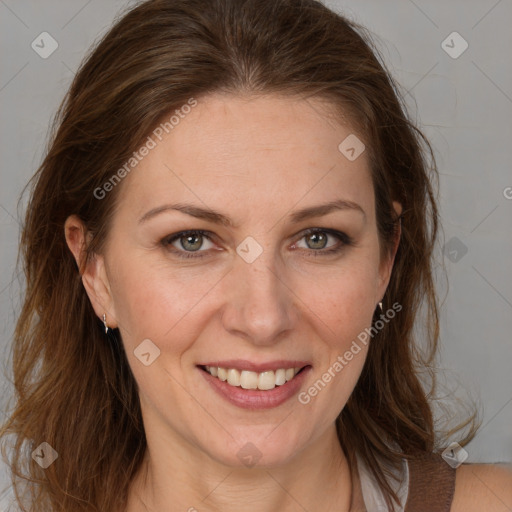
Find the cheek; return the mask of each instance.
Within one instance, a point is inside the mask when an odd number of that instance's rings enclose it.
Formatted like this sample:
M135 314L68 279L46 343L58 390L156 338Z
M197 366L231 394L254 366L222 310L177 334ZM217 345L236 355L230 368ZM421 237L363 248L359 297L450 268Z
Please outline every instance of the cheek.
M116 316L125 344L134 349L143 339L150 338L159 346L168 338L174 339L172 347L175 351L186 346L188 338L183 334L193 326L191 321L194 311L200 311L204 299L215 286L221 276L213 272L200 272L191 268L178 270L164 263L152 264L151 259L143 256L129 258L116 267L111 286L114 297ZM172 331L174 336L169 336Z
M372 322L375 305L373 301L374 281L368 268L362 266L347 272L332 273L332 278L326 286L310 288L306 306L311 309L309 317L315 325L314 330L317 337L316 353L318 357L315 372L307 386L299 396L299 401L312 416L321 418L325 427L334 421L344 407L358 380L365 362L371 338L367 334Z
M334 335L338 345L346 343L347 339L353 337L370 324L376 305L374 301L375 294L376 272L369 259L366 263L362 257L358 263L337 268L331 268L328 274L305 280L298 281L295 288L307 307L324 323L326 328Z

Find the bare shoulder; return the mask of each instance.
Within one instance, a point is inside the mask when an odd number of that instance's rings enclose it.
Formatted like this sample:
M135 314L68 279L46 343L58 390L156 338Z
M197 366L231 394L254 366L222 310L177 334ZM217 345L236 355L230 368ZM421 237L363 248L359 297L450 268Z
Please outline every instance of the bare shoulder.
M512 508L512 465L498 464L463 464L456 471L455 493L450 512L480 512L484 510L491 512L509 512Z

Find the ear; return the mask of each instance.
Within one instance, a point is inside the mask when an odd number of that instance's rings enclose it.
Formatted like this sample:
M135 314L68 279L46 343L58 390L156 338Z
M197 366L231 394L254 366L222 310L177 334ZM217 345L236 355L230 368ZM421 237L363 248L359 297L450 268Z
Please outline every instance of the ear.
M73 215L67 218L64 227L66 242L76 261L81 273L82 282L96 314L102 320L105 313L108 327L113 328L118 328L116 317L114 303L107 274L103 255L95 254L87 262L85 249L92 239L92 235L86 229L83 223L78 216Z
M399 244L401 236L401 224L399 221L394 241L391 250L381 262L379 268L378 302L380 302L386 291L391 275L396 254ZM397 215L400 216L402 212L402 205L394 200L393 207Z

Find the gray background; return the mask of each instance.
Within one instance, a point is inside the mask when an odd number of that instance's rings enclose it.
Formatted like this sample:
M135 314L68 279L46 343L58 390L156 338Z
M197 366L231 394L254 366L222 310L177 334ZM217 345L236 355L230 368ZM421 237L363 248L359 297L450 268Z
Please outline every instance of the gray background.
M440 174L440 203L444 232L437 255L438 263L446 265L448 284L439 265L439 292L444 301L442 313L440 365L449 384L460 383L455 395L464 399L468 392L481 403L482 426L475 440L466 447L471 462L512 462L512 346L510 333L512 326L512 223L512 172L512 74L510 55L512 48L512 2L508 0L384 0L331 1L326 4L371 29L388 66L403 88L412 117L418 121L435 147ZM2 367L8 368L8 349L20 300L20 289L15 269L19 227L17 200L22 188L40 163L50 121L87 49L110 25L120 10L133 4L124 0L67 0L0 0L1 72L0 76L1 138L0 237L0 297L1 335L0 344ZM50 33L60 46L48 59L41 58L30 45L43 31ZM441 44L455 30L470 46L457 58L450 57ZM0 381L2 415L10 387L3 377ZM447 43L455 53L462 48L460 40L448 38Z

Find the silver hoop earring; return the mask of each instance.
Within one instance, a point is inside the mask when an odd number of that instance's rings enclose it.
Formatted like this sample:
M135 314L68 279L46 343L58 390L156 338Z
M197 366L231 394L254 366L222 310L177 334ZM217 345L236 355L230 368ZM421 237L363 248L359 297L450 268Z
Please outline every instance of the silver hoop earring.
M108 334L109 327L108 326L106 320L106 314L103 314L103 322L105 330L105 333Z

